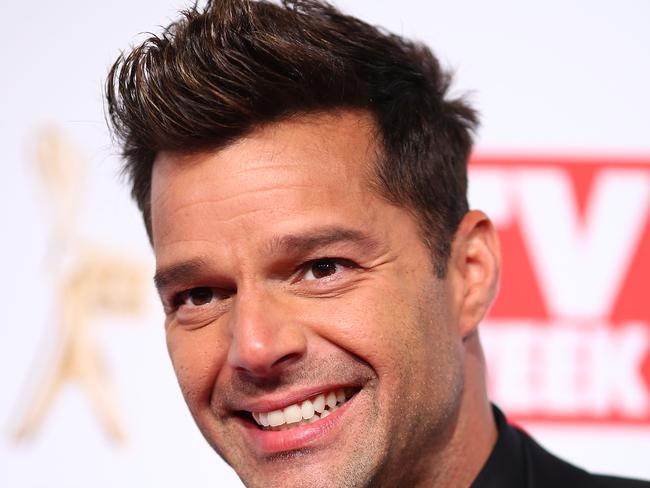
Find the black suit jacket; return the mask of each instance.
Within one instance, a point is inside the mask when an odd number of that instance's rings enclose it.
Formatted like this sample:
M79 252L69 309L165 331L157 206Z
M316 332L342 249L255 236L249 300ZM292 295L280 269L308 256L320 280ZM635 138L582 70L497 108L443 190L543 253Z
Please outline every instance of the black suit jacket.
M471 488L598 488L650 488L650 482L641 481L591 474L556 457L545 450L523 431L508 424L503 414L498 408L494 407L494 414L498 430L497 442L487 462L471 486Z

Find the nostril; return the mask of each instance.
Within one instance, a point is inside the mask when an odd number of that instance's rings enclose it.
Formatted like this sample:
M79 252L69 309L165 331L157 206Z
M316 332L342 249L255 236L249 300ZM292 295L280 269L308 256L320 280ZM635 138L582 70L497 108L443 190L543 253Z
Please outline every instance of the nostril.
M228 353L228 363L234 369L244 372L253 377L266 378L277 376L287 367L297 362L304 354L307 348L307 341L302 328L288 320L276 320L268 314L262 317L256 316L241 317L242 313L233 328L233 334Z
M291 364L299 360L301 356L301 354L297 353L290 353L280 358L273 363L271 367L274 368L281 366L286 366Z

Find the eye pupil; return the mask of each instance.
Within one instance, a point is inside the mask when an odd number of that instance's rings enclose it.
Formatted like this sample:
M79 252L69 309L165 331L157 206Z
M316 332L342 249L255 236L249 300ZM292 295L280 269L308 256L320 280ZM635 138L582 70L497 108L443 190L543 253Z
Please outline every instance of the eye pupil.
M334 274L336 271L336 264L332 261L320 261L312 264L312 272L315 278L322 278Z
M189 299L193 305L198 306L204 305L209 303L214 297L214 293L212 289L208 287L198 287L200 288L195 288L190 291Z

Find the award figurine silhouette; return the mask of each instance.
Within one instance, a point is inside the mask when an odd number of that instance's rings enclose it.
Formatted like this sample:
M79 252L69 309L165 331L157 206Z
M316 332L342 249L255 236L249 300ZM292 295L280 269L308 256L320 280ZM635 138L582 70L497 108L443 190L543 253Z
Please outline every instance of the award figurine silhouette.
M16 441L32 437L42 423L63 386L69 382L78 385L88 396L99 420L110 439L118 444L126 441L126 433L119 416L109 375L103 363L102 352L94 329L98 318L108 314L135 315L142 311L145 301L145 271L142 265L116 253L109 252L83 242L78 235L78 209L82 208L80 190L82 183L82 160L76 147L53 128L43 133L38 143L36 162L54 214L52 237L46 261L57 287L56 291L58 332L52 348L38 357L50 357L45 373L39 373L40 381L28 406L21 412L22 418L14 434Z

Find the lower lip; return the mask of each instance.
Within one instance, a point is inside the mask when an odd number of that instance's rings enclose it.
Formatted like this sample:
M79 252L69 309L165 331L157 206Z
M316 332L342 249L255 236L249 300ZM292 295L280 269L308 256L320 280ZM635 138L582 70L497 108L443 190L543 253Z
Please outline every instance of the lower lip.
M261 429L251 422L241 419L241 423L244 425L246 433L257 451L263 455L269 455L311 447L318 443L336 435L342 424L343 417L347 412L350 404L357 398L356 394L345 403L328 416L315 422L284 430L274 431Z

